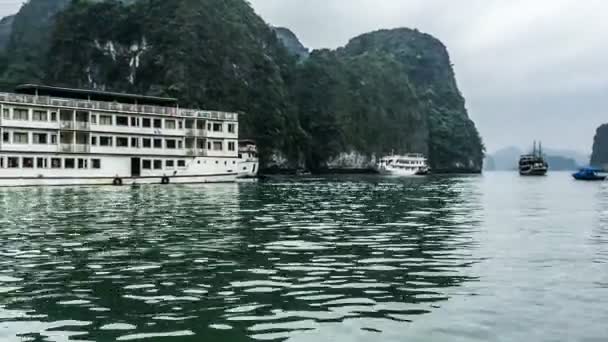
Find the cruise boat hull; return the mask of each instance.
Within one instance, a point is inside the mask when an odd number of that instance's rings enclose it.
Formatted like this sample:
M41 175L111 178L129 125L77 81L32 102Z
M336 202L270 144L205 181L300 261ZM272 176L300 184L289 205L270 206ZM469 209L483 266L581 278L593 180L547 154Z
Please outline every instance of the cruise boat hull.
M140 184L183 184L236 182L238 174L237 169L238 159L225 159L200 157L188 159L176 157L160 158L154 156L132 157L76 155L59 155L37 156L33 154L19 159L34 161L32 167L24 168L22 163L20 168L0 168L0 187L43 186L101 185L122 186ZM52 169L48 167L53 159L62 161L63 168ZM99 169L79 168L79 166L89 165L93 164L93 158L99 162ZM6 163L10 157L16 154L0 155L0 159ZM75 161L74 168L66 169L67 160ZM151 169L142 169L133 165L146 165L147 160ZM165 166L168 161L172 161L173 168L169 171ZM165 167L161 170L153 167L158 165ZM179 161L184 161L181 168Z
M46 186L123 186L151 184L194 184L217 183L231 183L236 181L236 175L232 174L228 175L211 175L171 177L167 177L170 181L166 183L163 177L152 177L120 178L121 184L114 184L116 178L112 177L108 178L97 178L93 177L89 178L80 177L76 178L0 178L0 187L6 188L13 187Z

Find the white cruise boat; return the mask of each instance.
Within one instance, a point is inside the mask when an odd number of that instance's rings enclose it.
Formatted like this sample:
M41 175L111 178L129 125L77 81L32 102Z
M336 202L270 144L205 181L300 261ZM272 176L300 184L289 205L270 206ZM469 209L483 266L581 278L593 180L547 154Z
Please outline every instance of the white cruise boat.
M254 141L250 140L239 140L239 159L238 178L244 179L249 178L256 178L259 172L259 161L257 147Z
M380 160L377 165L377 169L380 173L401 176L427 175L430 171L426 157L421 154L407 154L405 155L394 155L382 158Z
M231 113L179 108L176 99L107 92L33 85L17 86L15 93L0 93L0 186L71 185L109 185L229 182L236 181L240 161L238 153L238 114Z

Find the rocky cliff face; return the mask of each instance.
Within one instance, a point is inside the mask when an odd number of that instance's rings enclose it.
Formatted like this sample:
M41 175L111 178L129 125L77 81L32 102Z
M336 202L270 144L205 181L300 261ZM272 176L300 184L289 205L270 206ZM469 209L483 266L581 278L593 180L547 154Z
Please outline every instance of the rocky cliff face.
M12 30L12 26L14 21L14 15L12 16L8 16L1 19L0 20L0 53L5 50L6 47L9 41Z
M305 60L310 54L310 50L303 45L295 34L290 30L286 28L282 27L274 27L273 29L281 42L290 53L298 58L298 60Z
M373 156L391 153L419 152L429 155L432 166L439 171L481 171L483 146L473 123L468 118L462 97L457 88L446 49L437 39L413 30L404 29L379 31L357 37L342 49L314 51L303 60L305 48L289 30L268 27L244 0L195 0L98 1L30 0L16 17L8 48L15 53L3 75L7 82L43 82L56 85L133 92L152 95L178 97L183 106L242 112L241 136L256 139L260 147L262 162L268 166L320 170L328 168L358 168L373 164ZM42 16L43 20L29 27L26 23Z
M437 171L482 171L484 152L483 144L473 121L469 119L464 99L457 86L452 65L446 47L437 39L430 35L414 30L404 28L393 30L382 30L359 36L350 41L347 46L339 50L339 54L349 56L360 56L372 53L388 55L403 68L404 72L400 74L402 81L411 84L422 107L422 111L427 121L428 129L428 152L432 168Z
M0 82L6 89L19 83L34 82L42 80L44 73L44 63L56 16L60 12L69 4L72 0L30 0L24 4L14 17L10 30L10 35L4 53L5 63L0 68Z
M591 157L591 165L598 167L608 167L608 124L604 124L598 128L594 139L592 156Z

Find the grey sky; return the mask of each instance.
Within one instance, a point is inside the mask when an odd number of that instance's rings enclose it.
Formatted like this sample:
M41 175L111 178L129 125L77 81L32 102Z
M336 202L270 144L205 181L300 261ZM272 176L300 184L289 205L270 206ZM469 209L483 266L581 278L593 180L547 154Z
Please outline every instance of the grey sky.
M477 124L490 152L508 145L526 147L535 139L542 139L545 145L557 148L569 148L589 152L597 126L608 121L608 69L603 66L608 60L608 46L604 42L608 29L608 21L604 18L608 10L608 1L598 0L577 1L573 0L461 0L250 0L257 12L270 24L289 27L297 34L306 46L313 48L342 46L351 38L362 33L380 28L409 27L433 34L444 42L450 51L461 90L465 96L470 114ZM16 12L23 0L0 0L0 15Z

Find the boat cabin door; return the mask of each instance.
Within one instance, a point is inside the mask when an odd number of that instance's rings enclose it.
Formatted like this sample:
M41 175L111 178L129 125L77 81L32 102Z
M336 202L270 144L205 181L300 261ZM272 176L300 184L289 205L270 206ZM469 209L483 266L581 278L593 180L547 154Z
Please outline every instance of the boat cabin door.
M131 158L131 176L134 177L140 177L141 175L141 159L139 158Z

